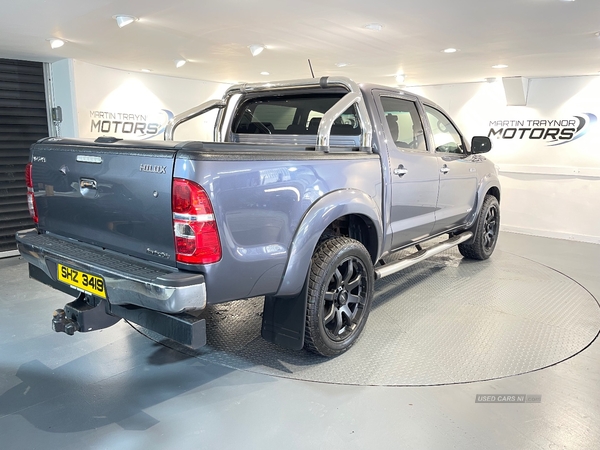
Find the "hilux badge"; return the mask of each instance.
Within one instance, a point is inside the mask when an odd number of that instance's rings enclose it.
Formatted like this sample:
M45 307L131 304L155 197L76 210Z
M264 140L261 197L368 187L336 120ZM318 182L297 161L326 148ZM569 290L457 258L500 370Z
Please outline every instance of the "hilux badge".
M86 155L77 155L76 157L76 161L79 162L88 163L99 164L103 162L102 158L98 156Z
M166 174L166 166L162 166L146 164L140 164L140 170L141 172L145 172L161 174Z

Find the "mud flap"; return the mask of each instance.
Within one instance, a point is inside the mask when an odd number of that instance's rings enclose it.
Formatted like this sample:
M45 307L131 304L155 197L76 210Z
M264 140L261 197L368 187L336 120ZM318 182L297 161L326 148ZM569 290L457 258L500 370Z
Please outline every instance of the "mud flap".
M306 320L307 296L307 283L304 283L304 287L300 293L293 297L265 296L261 334L264 339L275 344L287 349L296 350L301 350L304 345L304 339Z

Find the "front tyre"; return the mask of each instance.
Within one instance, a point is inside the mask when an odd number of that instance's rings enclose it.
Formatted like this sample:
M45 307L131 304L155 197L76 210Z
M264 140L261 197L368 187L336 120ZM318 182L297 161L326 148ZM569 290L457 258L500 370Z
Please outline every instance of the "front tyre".
M305 348L310 351L328 357L336 356L346 351L355 343L363 329L369 313L374 289L374 273L371 258L368 252L360 242L346 237L334 237L321 243L313 255L308 280L305 338Z
M471 230L474 234L473 238L466 242L458 245L459 252L466 258L480 260L488 259L494 251L498 239L500 220L500 210L498 201L494 196L488 195L485 198L477 219Z

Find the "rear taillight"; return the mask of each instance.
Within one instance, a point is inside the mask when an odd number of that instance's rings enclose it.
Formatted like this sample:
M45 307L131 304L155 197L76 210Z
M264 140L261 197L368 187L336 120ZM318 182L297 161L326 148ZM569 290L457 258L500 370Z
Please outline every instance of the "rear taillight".
M184 179L175 178L173 182L172 200L173 220L177 261L192 264L205 264L214 263L220 260L222 253L218 231L213 209L207 194L202 187L195 183Z
M35 223L38 223L39 220L35 200L33 185L32 174L32 164L31 162L26 165L25 172L25 178L27 189L27 199L28 207L30 215Z

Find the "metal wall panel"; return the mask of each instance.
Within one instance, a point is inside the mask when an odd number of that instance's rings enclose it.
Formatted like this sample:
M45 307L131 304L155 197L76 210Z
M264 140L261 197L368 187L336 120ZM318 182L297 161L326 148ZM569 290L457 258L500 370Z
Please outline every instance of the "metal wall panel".
M31 143L49 135L43 63L0 59L0 257L12 253L16 248L14 237L16 231L32 227L33 223L28 212L24 174Z

